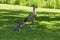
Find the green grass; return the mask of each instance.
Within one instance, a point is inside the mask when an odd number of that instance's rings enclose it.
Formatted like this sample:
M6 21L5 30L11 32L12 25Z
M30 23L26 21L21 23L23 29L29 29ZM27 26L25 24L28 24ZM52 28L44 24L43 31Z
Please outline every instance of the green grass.
M20 32L14 32L12 31L12 27L15 27L13 26L19 23L27 17L31 12L29 12L25 10L19 10L12 8L14 9L1 9L3 7L0 7L0 36L0 40L60 40L60 13L44 12L38 12L37 15L35 22L36 23L31 25L33 25L33 29L32 30L28 30L28 26L30 25L26 24L27 25L23 28L22 29ZM16 7L17 9L17 6ZM7 8L7 7L6 6L6 8Z

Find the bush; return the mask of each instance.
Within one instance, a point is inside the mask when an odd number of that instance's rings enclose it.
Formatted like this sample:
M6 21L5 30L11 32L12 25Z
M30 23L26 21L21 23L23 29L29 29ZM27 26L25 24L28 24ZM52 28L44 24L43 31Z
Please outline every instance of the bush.
M38 5L36 6L41 7L52 8L60 8L60 0L0 0L0 3L13 4L17 5L16 4L18 5L25 6L29 6Z

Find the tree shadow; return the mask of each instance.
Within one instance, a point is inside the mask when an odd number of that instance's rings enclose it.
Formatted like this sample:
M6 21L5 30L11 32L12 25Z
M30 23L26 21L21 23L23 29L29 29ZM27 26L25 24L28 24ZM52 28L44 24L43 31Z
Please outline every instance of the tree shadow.
M19 35L18 35L20 37L20 34L21 36L25 36L26 35L26 38L31 38L31 37L34 38L35 37L35 38L39 38L39 40L41 39L41 40L49 40L49 39L52 39L52 40L60 40L59 36L60 37L60 34L59 34L60 33L60 29L56 29L55 31L54 29L48 29L45 24L40 24L39 22L41 22L41 21L47 21L47 22L50 22L50 21L60 21L60 16L59 17L51 18L49 16L39 16L39 17L36 17L36 20L37 22L35 22L35 24L32 24L33 25L33 28L36 28L29 31L29 30L24 32L24 31L19 33ZM12 28L14 25L18 24L21 22L28 16L27 14L30 14L31 12L27 12L23 10L14 11L14 10L5 10L4 8L3 10L0 10L0 14L2 15L0 16L0 27L3 27L3 29L0 30L3 30L5 28L6 31L3 31L3 35L5 33L5 34L8 34L9 33L9 35L13 35L13 38L15 33L13 33L11 32L10 28ZM22 16L23 17L19 16L19 17L17 17L18 15L21 15L22 14L24 15L26 14L26 16L25 17ZM48 14L49 15L50 13L49 14L48 13L44 13L43 12L41 14ZM60 24L55 24L55 26L58 26L59 25L60 26ZM17 15L17 16L13 16L13 15ZM5 15L8 15L8 16L5 16ZM12 15L12 16L9 16L9 15ZM26 24L26 27L28 24ZM5 32L7 31L8 33ZM2 31L0 31L2 33ZM30 35L28 36L28 35ZM26 30L26 29L25 30ZM11 32L11 33L10 32ZM57 32L57 33L56 33ZM18 34L18 33L17 33ZM22 34L22 35L21 35ZM28 34L28 35L27 34Z
M4 9L0 9L0 14L5 15L14 15L25 14L26 13L27 14L32 12L28 12L23 10L10 10Z
M28 13L30 14L31 12L27 12L23 10L6 10L6 9L0 9L0 27L4 27L4 24L6 27L10 27L11 25L15 25L18 24L23 21L26 17L23 17L26 14L26 16L28 16ZM23 14L21 18L21 14ZM14 16L15 14L16 16ZM20 16L18 16L19 14ZM7 15L7 16L6 16ZM12 16L11 15L12 15ZM17 17L18 16L18 17Z
M27 17L31 12L27 12L23 10L5 10L5 9L0 9L0 14L1 14L0 19L7 19L7 21L4 21L4 20L0 20L0 23L1 25L5 23L16 24L19 23ZM36 19L37 21L49 21L50 22L50 21L60 21L60 17L50 18L50 16L39 16L39 17L36 17ZM48 15L53 13L48 13L48 12L41 12L37 14L48 14ZM21 14L25 15L26 14L26 17L24 17L22 16L23 17L19 16L19 17L17 17L18 15L21 15ZM35 25L37 24L38 25L39 24L40 27L42 27L42 26L44 27L44 25L40 25L39 23L37 23ZM13 15L17 15L17 16L13 16ZM8 15L8 16L5 16L5 15ZM9 16L9 15L12 15L12 16ZM54 14L54 13L53 14Z
M49 21L50 19L50 17L46 16L39 16L41 17L37 17L36 20L41 21Z
M60 16L57 16L60 15L60 13L55 13L51 12L38 12L39 15L43 15L42 16L38 16L36 19L36 20L41 21L60 21ZM59 14L57 15L55 14ZM48 16L47 17L47 15L48 15Z

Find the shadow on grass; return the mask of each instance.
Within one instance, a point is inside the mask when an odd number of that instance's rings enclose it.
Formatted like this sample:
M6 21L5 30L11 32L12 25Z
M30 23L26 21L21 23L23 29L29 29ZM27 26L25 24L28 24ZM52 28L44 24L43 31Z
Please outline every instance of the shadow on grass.
M27 12L23 10L12 10L0 9L0 15L2 12L3 16L4 14L9 15L17 15L22 13L25 14L26 13L27 14L32 12Z
M31 12L26 12L23 10L16 10L18 11L10 10L0 9L0 27L6 27L4 26L9 27L12 25L12 26L17 24L23 21L26 17L23 17L24 15L21 17L22 16L16 17L21 14L27 14ZM7 16L6 17L6 15L7 15ZM11 15L12 15L12 16L11 17ZM14 16L15 15L17 16Z
M60 29L54 30L54 29L49 29L46 27L46 25L43 24L41 25L39 22L41 22L41 21L49 21L50 22L50 21L60 21L60 16L59 17L51 18L49 16L39 16L39 17L36 17L36 19L38 22L35 22L35 24L31 24L35 26L33 28L36 28L31 30L27 30L27 31L22 30L21 32L18 33L15 33L15 32L11 32L10 28L13 27L13 25L15 25L19 23L27 17L27 14L30 14L31 12L27 12L23 10L14 11L14 10L6 10L4 9L2 10L0 9L0 14L1 16L0 16L0 27L3 27L3 29L0 30L0 36L1 38L0 38L1 40L5 40L6 39L7 40L11 39L11 40L20 40L21 39L21 40L33 40L34 38L35 40L60 40L59 36L60 37L60 34L59 33L60 33ZM21 16L17 17L16 16L9 16L9 15L17 15L17 16L21 14L24 14L25 15L26 14L26 17L24 17L23 16L21 17ZM45 14L45 13L41 13L41 14ZM5 16L5 15L8 15L8 16ZM58 24L60 26L60 24ZM3 30L4 29L4 31ZM7 37L8 36L8 38ZM49 14L48 15L49 15ZM4 29L5 28L5 29ZM7 36L6 36L7 35Z
M43 15L42 16L38 16L36 19L36 20L41 21L60 21L60 15L59 17L60 13L56 13L48 12L39 12L41 13L38 12L39 15ZM47 15L48 15L48 16L47 17Z
M2 26L3 24L16 24L19 23L22 21L32 12L27 12L23 10L5 10L5 9L0 9L0 14L1 16L0 16L0 23L1 25L0 26ZM60 16L54 18L50 18L50 16L39 16L39 17L36 17L36 20L40 22L42 21L49 21L50 22L50 21L60 21ZM47 15L50 15L51 13L47 12L36 13L40 15L40 14L47 14ZM42 27L42 28L45 28L44 25L41 25L39 23L36 23L35 25L38 25L39 26L40 25L40 29ZM19 15L23 14L22 18L21 16L17 17ZM23 17L26 14L26 17ZM54 15L54 13L51 14ZM5 15L8 15L8 16L5 16ZM13 15L16 15L16 16L13 16ZM9 16L10 15L10 16ZM12 15L12 16L11 15ZM43 26L43 27L42 26Z
M39 14L44 14L48 15L51 14L55 15L56 14L60 14L58 13L54 12L56 13L52 12L36 12Z
M37 17L36 20L41 21L60 21L60 17L51 18L47 16L39 16L41 17Z
M26 14L26 16L32 12L27 12L23 10L16 10L15 12L14 10L5 10L5 9L0 9L0 21L1 19L8 19L8 21L14 21L15 22L17 21L18 22L19 21L19 22L25 19L24 18L26 18L26 17L23 17ZM17 17L18 15L24 14L24 15L22 15L22 17L19 16L19 17ZM15 14L16 16L14 16ZM6 16L7 15L7 16ZM12 15L12 16L11 15ZM4 21L4 20L3 21ZM2 22L2 21L1 22Z

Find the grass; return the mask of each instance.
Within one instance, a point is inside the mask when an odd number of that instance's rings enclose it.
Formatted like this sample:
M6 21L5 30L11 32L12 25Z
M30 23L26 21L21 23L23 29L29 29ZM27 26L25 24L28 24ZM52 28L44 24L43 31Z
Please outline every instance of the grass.
M0 7L0 40L60 40L60 13L46 12L38 12L37 15L36 19L35 22L36 20L35 24L31 24L33 25L33 29L31 30L29 30L27 29L29 25L27 23L26 26L23 28L22 29L20 32L13 32L12 29L13 26L19 23L27 17L31 12L32 11L29 12L25 10L19 10L12 8L14 9L2 9L1 5ZM16 8L18 8L17 5ZM3 6L3 8L4 8L4 7ZM6 6L6 8L7 8L7 7ZM30 8L29 7L29 9L30 9Z

